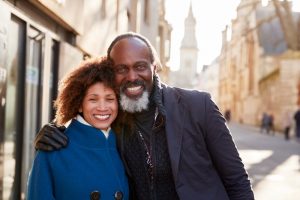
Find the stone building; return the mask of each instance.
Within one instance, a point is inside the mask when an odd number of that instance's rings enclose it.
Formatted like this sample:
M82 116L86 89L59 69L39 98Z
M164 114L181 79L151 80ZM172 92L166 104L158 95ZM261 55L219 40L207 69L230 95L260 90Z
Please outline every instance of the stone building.
M278 12L277 8L283 11L282 6L290 7L286 2L270 1L267 6L262 6L259 0L242 0L237 9L237 17L232 21L231 28L231 39L227 41L228 26L223 32L223 43L220 58L220 100L219 105L223 111L227 109L231 110L233 120L253 125L260 125L261 116L264 111L274 116L275 127L278 131L282 129L282 120L286 112L292 113L297 109L298 91L298 86L300 79L300 49L292 47L290 40L291 39L286 32L292 30L284 28L287 23L283 21L289 19L289 24L295 27L299 26L300 22L299 13L282 13L282 17ZM274 7L276 2L278 7ZM299 29L297 33L299 39ZM289 14L292 17L288 18Z
M199 80L197 89L204 91L209 93L216 104L219 105L219 75L220 77L219 70L219 58L217 58L209 65L204 65L199 75Z
M118 34L129 31L135 31L146 35L159 53L163 64L170 58L167 53L170 43L170 34L171 28L164 18L164 0L131 0L127 1L113 0L78 0L74 1L70 0L0 0L0 7L0 141L0 199L25 199L25 194L27 177L35 151L32 143L36 134L42 125L50 121L53 117L52 101L56 98L58 80L71 69L77 65L83 58L99 55L104 55L111 40ZM150 12L160 13L154 16ZM142 27L137 30L133 27Z
M192 9L192 5L190 2L190 5L187 17L186 16L185 22L184 35L181 43L180 52L180 66L178 70L170 73L170 84L173 86L192 89L196 87L197 87L197 68L198 48L196 36L196 20L193 13Z

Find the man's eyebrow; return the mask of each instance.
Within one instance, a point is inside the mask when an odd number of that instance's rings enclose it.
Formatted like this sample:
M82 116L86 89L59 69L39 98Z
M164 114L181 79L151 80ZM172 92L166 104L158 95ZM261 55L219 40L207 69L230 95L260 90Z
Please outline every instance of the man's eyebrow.
M134 63L134 65L143 64L145 64L150 65L151 63L152 62L141 60L143 61L138 61Z
M120 64L116 64L113 66L128 66L125 64L121 63Z

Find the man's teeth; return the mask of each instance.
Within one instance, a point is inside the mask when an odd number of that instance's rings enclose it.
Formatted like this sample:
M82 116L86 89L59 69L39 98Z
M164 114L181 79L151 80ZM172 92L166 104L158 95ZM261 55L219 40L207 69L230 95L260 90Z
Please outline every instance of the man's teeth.
M102 120L108 119L110 115L95 115L94 114L95 118Z
M142 86L138 86L134 87L128 87L127 90L132 92L135 91L139 90L141 87Z

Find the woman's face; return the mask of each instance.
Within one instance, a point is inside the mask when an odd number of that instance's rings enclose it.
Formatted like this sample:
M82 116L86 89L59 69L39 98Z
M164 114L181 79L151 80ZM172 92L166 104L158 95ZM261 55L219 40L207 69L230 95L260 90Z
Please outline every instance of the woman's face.
M106 86L101 82L97 82L88 88L85 95L81 106L78 112L82 112L84 118L89 124L98 129L107 130L110 126L117 116L118 110L118 104L117 100L116 95L112 88Z

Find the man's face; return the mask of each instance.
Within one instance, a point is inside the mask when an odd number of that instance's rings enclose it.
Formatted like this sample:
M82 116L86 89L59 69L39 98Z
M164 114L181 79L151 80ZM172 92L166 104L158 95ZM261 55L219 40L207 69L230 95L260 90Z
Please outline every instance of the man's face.
M122 98L124 98L128 104L148 104L148 95L145 96L146 93L150 94L153 86L153 75L156 68L151 62L150 57L150 53L148 48L144 42L137 38L126 38L117 42L112 49L110 53L110 56L114 62L115 78L116 85L119 89L119 93L121 97L121 105L123 109L132 112L137 112L146 109L148 105L144 105L139 109L126 109L122 104ZM145 98L147 98L147 103L145 102Z

